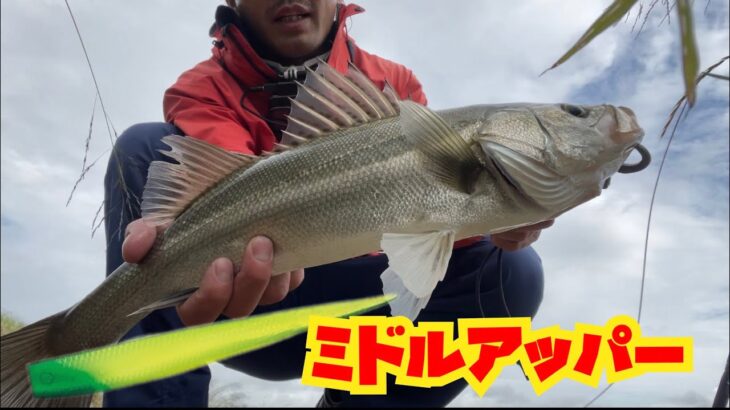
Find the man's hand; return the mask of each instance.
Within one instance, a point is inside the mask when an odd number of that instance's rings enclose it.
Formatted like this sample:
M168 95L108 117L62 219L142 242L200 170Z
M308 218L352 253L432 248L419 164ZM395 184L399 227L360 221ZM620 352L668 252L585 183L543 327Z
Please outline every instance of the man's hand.
M507 251L515 251L526 247L532 244L539 238L541 230L549 227L553 225L555 219L552 219L532 225L526 226L492 235L491 240L494 245Z
M200 283L200 288L176 309L183 323L188 326L213 322L222 314L232 318L247 316L259 305L271 304L283 300L288 293L298 287L304 279L304 270L300 269L272 277L273 244L267 237L259 236L253 238L243 252L240 271L234 273L234 264L227 258L216 259L207 269ZM122 254L125 261L131 263L138 263L153 246L156 236L156 229L144 223L141 218L130 223L127 227L125 239L122 246Z

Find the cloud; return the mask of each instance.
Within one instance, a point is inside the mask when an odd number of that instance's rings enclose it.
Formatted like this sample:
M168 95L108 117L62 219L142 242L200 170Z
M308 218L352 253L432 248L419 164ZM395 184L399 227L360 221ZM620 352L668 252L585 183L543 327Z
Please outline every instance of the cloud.
M711 402L707 400L706 395L703 395L695 391L687 391L683 394L674 396L667 402L674 404L684 407L709 407L711 404Z

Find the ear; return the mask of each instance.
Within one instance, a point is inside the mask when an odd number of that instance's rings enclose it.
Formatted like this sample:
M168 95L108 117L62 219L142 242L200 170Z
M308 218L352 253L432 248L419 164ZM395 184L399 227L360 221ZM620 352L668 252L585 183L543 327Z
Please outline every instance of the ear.
M230 7L234 9L236 8L236 0L226 0L226 4Z

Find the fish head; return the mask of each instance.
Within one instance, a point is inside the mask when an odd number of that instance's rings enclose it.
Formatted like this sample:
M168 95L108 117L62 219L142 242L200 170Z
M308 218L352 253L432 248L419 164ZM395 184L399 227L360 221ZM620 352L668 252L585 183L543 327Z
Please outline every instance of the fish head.
M631 152L640 142L644 133L631 109L609 105L582 106L567 104L512 104L485 109L477 126L472 128L471 139L476 142L485 155L488 166L492 166L511 186L541 206L557 215L599 195L606 180L619 169Z

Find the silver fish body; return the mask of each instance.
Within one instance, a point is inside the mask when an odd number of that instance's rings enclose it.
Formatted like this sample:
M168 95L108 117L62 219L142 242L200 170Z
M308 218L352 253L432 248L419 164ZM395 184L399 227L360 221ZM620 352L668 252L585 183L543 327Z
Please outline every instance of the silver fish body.
M358 77L342 77L321 64L315 79L301 86L286 135L298 147L259 159L229 153L190 138L165 137L180 165L157 164L152 167L143 205L146 220L169 226L140 265L124 263L87 297L67 311L28 327L24 334L44 332L42 347L20 352L12 339L2 338L2 354L11 360L7 368L3 363L3 379L17 371L19 353L28 361L114 343L153 309L172 305L198 286L203 273L214 259L224 256L236 261L249 240L256 235L266 235L274 244L274 274L338 261L380 250L388 254L391 267L383 274L384 287L404 294L405 307L412 315L425 305L435 284L443 277L454 241L462 238L501 231L550 219L600 194L602 182L616 172L643 134L630 110L608 106L581 107L557 104L483 105L433 112L412 102L395 101L392 94L376 94ZM31 404L18 400L20 387L3 388L3 405ZM212 181L207 187L193 187L198 182L175 179L195 172ZM335 86L357 104L343 103ZM328 101L335 101L343 110L328 107ZM190 199L192 188L202 192ZM307 103L306 94L316 96Z
M123 264L96 290L70 312L56 333L58 354L115 342L142 317L127 315L166 297L198 286L203 272L217 257L225 256L236 262L249 240L256 235L268 236L274 244L273 273L278 274L302 267L316 266L378 251L383 233L416 233L458 228L460 238L482 233L514 223L509 217L529 210L533 215L529 220L539 220L539 213L527 204L518 204L489 172L479 176L486 190L482 195L474 196L455 190L438 181L426 168L428 160L414 148L401 133L397 116L355 129L338 132L299 148L272 156L250 168L235 172L200 198L163 233L142 264ZM113 320L98 311L102 303L114 308Z
M65 340L74 342L57 353L114 342L141 319L139 315L126 316L165 297L196 287L207 266L220 255L237 261L247 242L256 235L268 236L275 245L274 274L333 262L380 250L382 233L419 233L451 229L457 232L456 240L475 235L491 233L553 218L563 210L545 208L527 199L497 173L486 167L474 176L475 191L467 193L441 182L428 169L429 160L402 134L398 119L394 117L358 127L337 132L299 148L272 156L250 168L235 172L200 198L170 226L141 265L123 264L104 284L70 312L56 336L60 347ZM526 107L478 106L442 112L441 116L467 140L486 127L478 118L498 117L516 109L527 116ZM112 316L99 315L99 307L104 304L114 308ZM598 183L585 196L596 196L600 190ZM538 124L534 123L528 130L537 135Z

